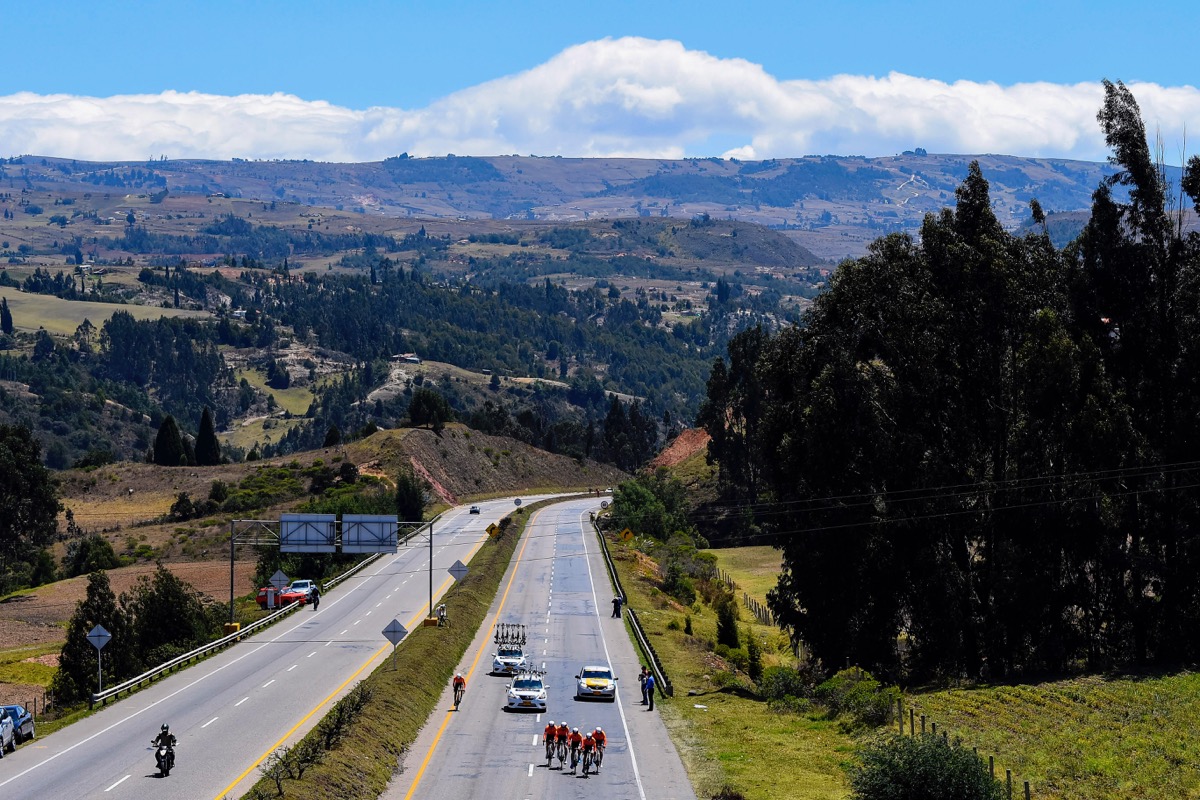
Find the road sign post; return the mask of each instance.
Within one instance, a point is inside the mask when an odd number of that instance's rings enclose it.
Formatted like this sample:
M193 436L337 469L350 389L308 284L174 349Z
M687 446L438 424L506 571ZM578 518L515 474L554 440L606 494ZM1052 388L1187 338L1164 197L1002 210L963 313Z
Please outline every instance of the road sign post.
M396 667L395 657L396 648L407 634L407 630L398 619L394 619L382 630L385 637L393 644L392 665L394 671Z
M104 628L100 625L96 625L88 634L86 638L92 643L97 650L98 666L98 691L103 692L101 651L112 638L111 634Z

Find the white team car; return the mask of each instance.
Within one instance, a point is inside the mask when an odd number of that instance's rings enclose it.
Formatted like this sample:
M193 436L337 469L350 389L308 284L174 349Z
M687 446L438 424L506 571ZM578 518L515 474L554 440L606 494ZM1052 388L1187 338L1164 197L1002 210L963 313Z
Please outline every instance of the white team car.
M516 674L506 693L506 710L525 710L539 712L544 712L547 707L547 692L541 674L534 672L521 672Z
M579 673L575 676L577 680L576 699L606 699L610 701L615 701L616 693L616 683L618 679L614 676L610 667L605 665L592 665L582 667Z
M500 645L493 658L492 669L492 674L513 674L523 671L527 665L527 657L521 646L505 645Z

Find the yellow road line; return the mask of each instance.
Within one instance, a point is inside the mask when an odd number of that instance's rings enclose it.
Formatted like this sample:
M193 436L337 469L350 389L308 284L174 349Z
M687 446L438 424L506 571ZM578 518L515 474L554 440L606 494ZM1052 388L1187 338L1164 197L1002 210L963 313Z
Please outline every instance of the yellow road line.
M436 734L432 743L415 776L411 787L405 796L404 800L411 800L444 732L451 718L451 712L448 711ZM530 535L525 537L512 574L503 594L499 607L485 638L490 638L495 627L498 618L506 602L528 543L534 537ZM485 648L480 648L468 672L467 678L471 679ZM531 530L534 524L534 519L541 514L538 512L529 522L527 528Z
M327 697L318 704L290 729L274 744L257 759L213 800L225 800L229 792L278 748L302 725L339 693L390 646L385 644ZM409 629L414 629L418 621L425 618L425 612L420 612L410 620ZM438 588L436 594L439 596L443 594L448 584L452 582L454 578L447 578ZM470 561L483 544L484 539L474 547L466 560ZM506 588L505 599L508 592Z
M387 649L388 645L384 645L378 650L331 694L323 700L291 728L282 737L257 759L214 799L221 800L227 797L229 792L239 783L254 769L260 765L266 758L286 741L294 732L343 689Z

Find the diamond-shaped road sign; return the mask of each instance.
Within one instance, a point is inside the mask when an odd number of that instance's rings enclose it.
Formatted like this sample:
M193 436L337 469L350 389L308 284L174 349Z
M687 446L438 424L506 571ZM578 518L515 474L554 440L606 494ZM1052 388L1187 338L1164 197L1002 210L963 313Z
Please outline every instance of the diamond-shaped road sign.
M408 631L398 619L394 619L382 631L384 635L394 646L399 644L402 639L406 636Z
M272 586L278 590L281 590L289 584L289 577L280 570L277 570L271 577L268 582Z
M623 541L627 541L632 538L633 538L634 534L630 529L626 528L621 533L619 538Z
M468 573L468 567L459 560L457 560L447 571L454 577L456 581L461 581L464 576Z
M487 526L486 530L490 537L495 537L500 531L499 527L495 523L491 523Z
M86 638L92 643L97 650L100 650L111 640L112 636L107 630L100 625L96 625L89 633Z

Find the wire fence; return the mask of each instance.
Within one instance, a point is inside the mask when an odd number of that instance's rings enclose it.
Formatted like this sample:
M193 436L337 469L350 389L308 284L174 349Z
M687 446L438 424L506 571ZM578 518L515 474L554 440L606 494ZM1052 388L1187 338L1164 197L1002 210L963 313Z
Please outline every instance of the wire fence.
M930 733L934 736L939 735L939 725L924 714L917 714L916 710L911 704L908 709L908 735L913 736ZM1014 800L1014 779L1012 770L1005 768L1003 785L1005 800ZM902 698L896 700L896 716L900 735L905 735L905 716ZM997 779L996 755L987 755L988 772L993 779ZM1032 800L1031 787L1029 780L1023 780L1023 800ZM940 734L946 743L950 745L950 733L943 725ZM978 747L971 747L975 754L979 755Z

